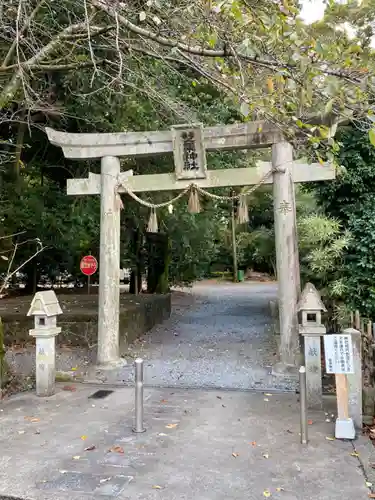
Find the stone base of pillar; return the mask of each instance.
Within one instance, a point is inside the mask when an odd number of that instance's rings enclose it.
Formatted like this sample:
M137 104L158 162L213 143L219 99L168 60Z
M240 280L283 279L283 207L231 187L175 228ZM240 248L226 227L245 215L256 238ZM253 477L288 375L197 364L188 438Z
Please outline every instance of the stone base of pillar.
M118 358L118 359L105 363L96 365L96 369L99 371L105 371L110 370L119 369L127 365L128 364L126 359L124 358Z

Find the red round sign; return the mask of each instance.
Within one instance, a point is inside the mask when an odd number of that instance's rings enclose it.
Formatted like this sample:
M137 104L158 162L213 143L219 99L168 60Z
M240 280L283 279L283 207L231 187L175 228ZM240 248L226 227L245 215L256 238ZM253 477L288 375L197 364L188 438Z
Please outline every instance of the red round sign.
M80 262L80 269L83 274L87 276L91 276L92 275L96 272L98 267L98 263L95 257L91 255L87 255L82 258Z

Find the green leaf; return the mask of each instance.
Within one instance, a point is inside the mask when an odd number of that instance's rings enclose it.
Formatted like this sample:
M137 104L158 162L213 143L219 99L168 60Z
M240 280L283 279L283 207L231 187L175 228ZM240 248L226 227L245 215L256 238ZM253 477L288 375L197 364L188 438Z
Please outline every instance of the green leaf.
M326 104L325 109L325 113L327 114L331 112L333 107L334 101L335 103L335 98L333 98L329 100Z
M368 134L370 142L374 147L375 145L375 128L371 128L373 129L370 129Z

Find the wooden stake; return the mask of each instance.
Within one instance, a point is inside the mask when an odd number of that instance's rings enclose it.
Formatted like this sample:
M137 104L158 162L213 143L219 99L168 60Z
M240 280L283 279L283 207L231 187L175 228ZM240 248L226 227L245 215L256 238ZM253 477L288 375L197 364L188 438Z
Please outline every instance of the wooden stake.
M348 389L347 376L344 374L335 374L336 386L337 403L338 417L339 420L346 420L349 418L348 395Z
M360 330L360 315L358 310L356 310L355 313L355 328L358 330Z
M373 331L373 327L372 322L368 322L367 325L367 336L370 342L371 340L372 342Z

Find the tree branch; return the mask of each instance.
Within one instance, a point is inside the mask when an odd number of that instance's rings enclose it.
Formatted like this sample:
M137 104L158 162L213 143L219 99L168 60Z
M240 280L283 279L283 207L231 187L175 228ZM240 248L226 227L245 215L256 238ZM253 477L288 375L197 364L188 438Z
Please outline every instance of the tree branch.
M17 91L22 77L22 70L37 65L52 53L59 45L63 41L65 37L80 31L86 27L86 22L75 24L67 27L41 49L31 58L23 63L16 72L0 94L0 109L6 107L12 99Z
M31 23L31 22L36 16L38 12L43 5L46 1L47 0L40 0L39 2L31 13L27 20L25 22L22 28L19 32L19 36L22 36L24 33L29 27ZM6 55L0 68L7 66L11 59L16 48L17 42L17 38L15 38L12 43Z
M241 59L254 65L264 67L270 69L282 69L290 71L297 69L297 64L286 63L264 59L254 56L248 56L240 53L232 49L208 49L198 46L191 46L176 40L169 39L159 35L151 31L136 25L123 16L119 15L115 9L103 2L105 0L91 0L91 3L100 10L104 11L113 18L117 17L119 22L126 28L138 35L154 41L161 45L172 48L176 48L184 52L198 56L228 58L234 57ZM350 78L349 74L341 70L332 70L325 68L326 64L323 62L319 64L319 70L324 74L346 79ZM351 78L351 81L357 84L362 81L358 78Z
M14 271L10 272L17 250L19 245L15 244L13 252L11 257L6 276L4 279L2 286L0 288L0 297L4 289L13 275L20 271L25 265L33 259L40 253L46 249L48 247L43 247L38 239L37 238L37 242L41 245L34 254L18 266Z

